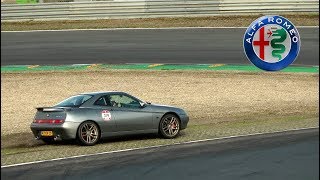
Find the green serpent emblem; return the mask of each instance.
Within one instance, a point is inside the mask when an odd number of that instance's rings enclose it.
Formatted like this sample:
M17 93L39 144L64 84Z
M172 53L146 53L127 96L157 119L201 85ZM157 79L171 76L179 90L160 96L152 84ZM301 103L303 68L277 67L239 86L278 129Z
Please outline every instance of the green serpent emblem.
M273 32L272 36L278 38L273 38L271 41L271 47L276 50L273 50L272 52L272 56L275 57L279 59L279 62L282 58L282 56L281 55L285 52L286 48L283 44L280 44L287 39L287 35L286 31L282 28L274 31Z

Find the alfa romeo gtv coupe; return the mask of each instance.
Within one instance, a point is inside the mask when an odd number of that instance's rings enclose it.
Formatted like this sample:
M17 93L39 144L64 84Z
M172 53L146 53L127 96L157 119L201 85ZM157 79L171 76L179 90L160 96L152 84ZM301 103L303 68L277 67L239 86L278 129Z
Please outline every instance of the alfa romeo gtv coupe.
M186 128L189 120L187 113L183 109L171 106L161 105L145 102L135 97L124 92L119 92L111 91L109 92L98 92L84 93L73 96L66 99L52 107L38 107L33 121L30 126L35 138L48 143L55 141L73 139L84 145L94 145L102 138L112 136L119 136L132 134L153 133L157 133L165 138L174 138L178 135L180 131Z

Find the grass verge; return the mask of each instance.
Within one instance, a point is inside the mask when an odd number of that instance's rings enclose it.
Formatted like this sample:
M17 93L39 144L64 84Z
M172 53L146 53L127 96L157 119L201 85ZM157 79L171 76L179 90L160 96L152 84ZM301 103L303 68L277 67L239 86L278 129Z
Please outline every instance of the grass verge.
M35 65L17 65L1 66L1 73L12 73L16 72L19 73L37 71L44 72L75 71L97 71L122 69L123 70L176 70L183 71L181 70L192 71L197 71L201 70L212 71L233 71L240 72L238 71L257 72L262 72L264 71L253 65L238 65L216 64L191 64L193 65L185 64L148 64L145 63L141 64L98 64L76 65L65 65L49 66L43 65L45 66ZM278 72L288 72L315 73L319 73L319 66L290 66Z
M98 144L92 147L87 147L79 146L71 142L58 143L51 145L45 145L38 142L38 145L27 147L24 146L20 147L10 147L1 149L1 159L2 165L7 165L11 164L51 159L87 154L126 149L152 146L157 145L166 145L183 142L202 139L241 135L257 133L266 133L286 130L313 127L319 127L318 118L314 118L314 115L307 114L303 116L271 117L262 117L254 119L245 119L229 122L225 122L214 124L190 125L186 130L182 131L180 136L175 139L162 139L155 135L144 135L123 137L104 139ZM7 140L11 136L7 136L2 140Z
M35 30L50 30L73 29L90 29L113 28L152 28L175 27L247 27L255 20L263 15L242 15L240 16L218 16L196 17L187 17L165 18L147 18L125 19L111 19L89 20L67 20L45 21L33 21L11 22L1 22L1 31L12 31ZM319 26L319 13L309 13L307 14L280 14L288 19L297 26Z

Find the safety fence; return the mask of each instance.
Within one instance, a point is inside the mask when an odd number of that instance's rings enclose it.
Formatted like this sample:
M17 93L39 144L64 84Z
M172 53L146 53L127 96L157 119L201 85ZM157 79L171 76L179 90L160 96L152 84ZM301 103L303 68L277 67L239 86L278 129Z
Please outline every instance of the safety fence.
M229 0L115 0L95 1L73 2L64 2L46 3L42 1L40 3L35 0L35 3L25 4L11 4L1 3L1 20L35 20L80 19L99 19L122 18L136 18L159 17L199 16L218 15L232 15L255 14L272 14L295 13L319 13L319 0L306 0L302 1L296 0Z

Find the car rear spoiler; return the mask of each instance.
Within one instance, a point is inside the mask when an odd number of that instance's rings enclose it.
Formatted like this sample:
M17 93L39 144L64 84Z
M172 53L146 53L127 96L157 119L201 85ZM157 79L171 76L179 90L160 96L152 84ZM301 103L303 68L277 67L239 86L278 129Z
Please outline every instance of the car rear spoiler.
M69 107L37 107L37 109L36 107L37 111L50 112L61 112L72 109Z

